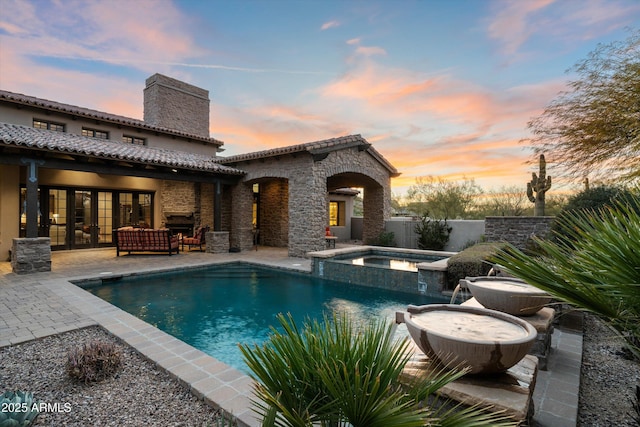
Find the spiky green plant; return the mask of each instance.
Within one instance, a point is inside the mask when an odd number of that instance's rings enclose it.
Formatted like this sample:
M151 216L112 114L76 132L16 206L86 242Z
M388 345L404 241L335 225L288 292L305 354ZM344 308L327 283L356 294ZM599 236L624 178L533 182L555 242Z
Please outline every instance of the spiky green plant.
M465 372L442 371L407 384L401 383L401 374L410 357L408 339L394 341L392 325L385 321L378 321L356 328L346 315L325 316L323 321L307 321L301 331L291 316L281 315L277 317L283 332L273 328L271 338L262 346L239 345L256 383L253 403L255 412L261 417L263 426L284 426L309 427L313 425L327 426L380 427L396 426L403 427L434 425L479 426L514 425L499 414L488 414L477 407L466 409L458 407L447 410L435 410L429 405L420 404L444 385L462 376Z
M539 257L529 257L511 246L495 256L494 261L503 265L514 275L548 292L557 298L596 315L621 335L627 342L632 352L638 357L640 353L640 218L632 203L640 203L640 193L636 192L631 203L619 201L596 211L575 211L560 219L555 241L536 239L544 254Z
M6 391L0 397L0 401L2 408L0 412L0 427L26 427L30 425L39 414L38 407L38 403L33 397L33 393L21 391Z

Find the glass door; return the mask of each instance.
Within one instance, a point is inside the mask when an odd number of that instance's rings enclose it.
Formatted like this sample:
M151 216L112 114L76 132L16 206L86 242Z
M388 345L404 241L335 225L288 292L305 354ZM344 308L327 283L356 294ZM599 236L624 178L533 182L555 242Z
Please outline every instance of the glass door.
M97 245L110 245L113 241L113 196L112 192L101 191L97 193Z
M75 190L74 195L74 200L73 213L74 211L73 224L68 228L72 233L71 239L73 248L84 248L92 246L92 238L94 223L92 220L92 201L94 200L92 191L88 190Z
M67 245L67 225L69 222L67 204L68 206L67 194L67 190L49 189L48 193L49 227L49 235L52 247L63 247Z

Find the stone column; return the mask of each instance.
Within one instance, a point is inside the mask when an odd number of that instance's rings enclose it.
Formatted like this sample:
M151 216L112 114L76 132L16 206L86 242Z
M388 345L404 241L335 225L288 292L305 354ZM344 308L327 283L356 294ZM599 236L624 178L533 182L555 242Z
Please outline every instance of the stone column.
M230 241L231 248L236 248L240 250L248 250L253 248L253 229L252 218L253 190L251 185L242 182L233 187L232 192L231 220Z
M206 243L207 241L206 250L207 253L228 253L230 248L229 232L223 231L211 231L206 233Z
M39 237L35 238L14 238L12 243L11 264L13 272L17 274L24 274L40 272L46 272L51 271L51 244L49 237Z
M327 225L327 194L326 177L314 164L311 170L305 170L289 181L289 256L296 257L305 257L308 251L317 251L325 249L325 229Z
M375 238L384 231L385 209L385 201L384 188L380 186L368 186L364 188L363 211L364 216L363 223L363 240L365 243Z

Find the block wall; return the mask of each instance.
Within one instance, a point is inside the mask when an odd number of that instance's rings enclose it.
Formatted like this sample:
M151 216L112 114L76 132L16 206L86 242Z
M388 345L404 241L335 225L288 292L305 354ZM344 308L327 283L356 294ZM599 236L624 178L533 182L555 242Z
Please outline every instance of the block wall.
M555 217L549 216L540 217L528 216L503 216L499 217L486 217L485 222L485 239L490 242L495 241L506 241L521 249L525 249L529 241L533 236L544 237L548 235L552 224Z

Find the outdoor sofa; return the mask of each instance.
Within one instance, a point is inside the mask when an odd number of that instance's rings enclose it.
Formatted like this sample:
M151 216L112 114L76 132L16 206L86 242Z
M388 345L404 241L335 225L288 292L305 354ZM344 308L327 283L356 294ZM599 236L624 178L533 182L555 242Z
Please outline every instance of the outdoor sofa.
M175 251L177 255L179 252L179 241L178 236L173 236L169 229L149 229L128 227L118 228L116 235L117 256L119 256L121 251L125 251L131 254L131 252L167 252L169 256Z

